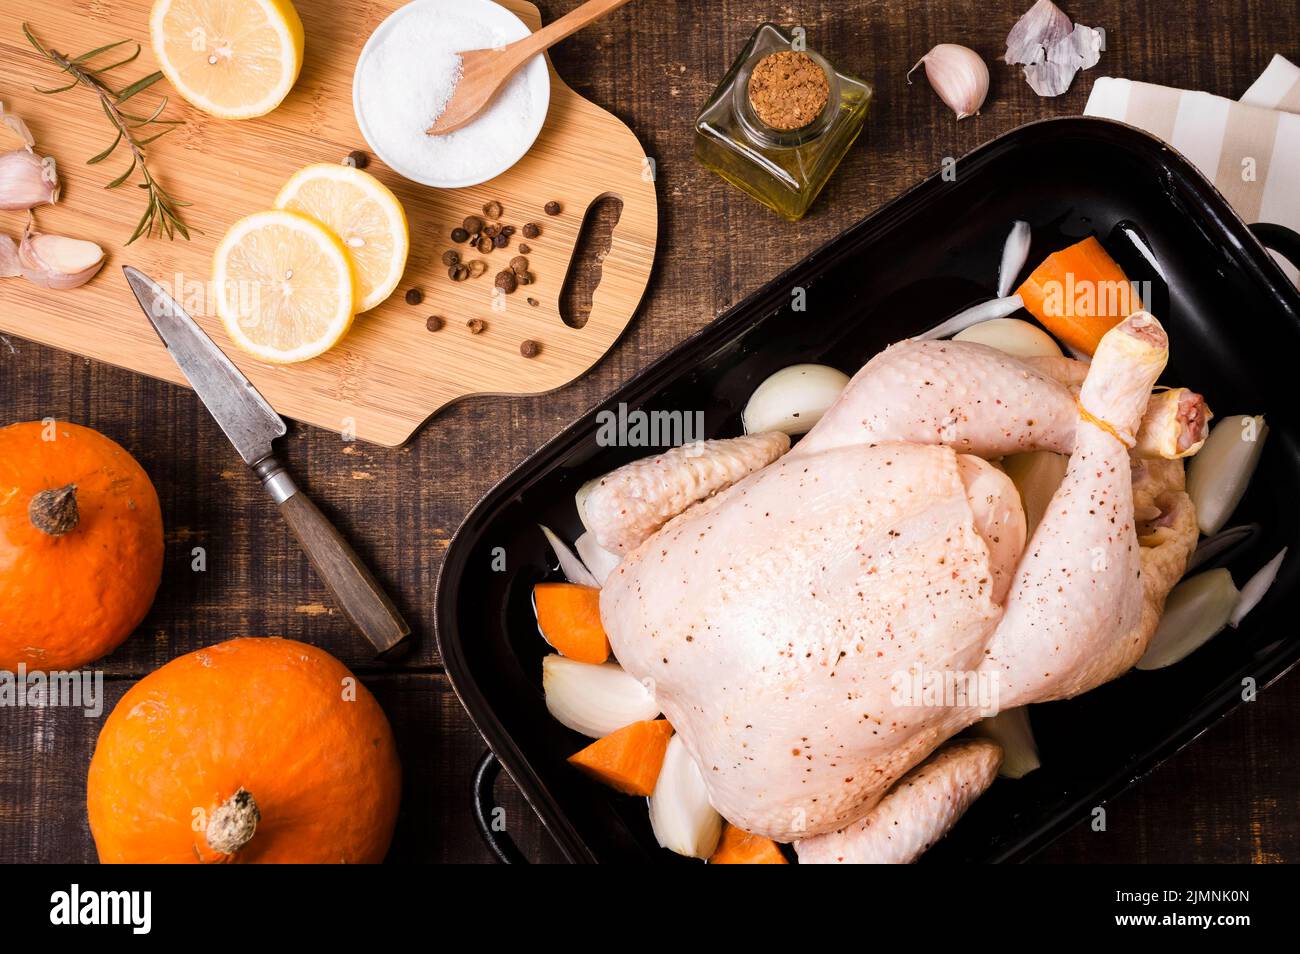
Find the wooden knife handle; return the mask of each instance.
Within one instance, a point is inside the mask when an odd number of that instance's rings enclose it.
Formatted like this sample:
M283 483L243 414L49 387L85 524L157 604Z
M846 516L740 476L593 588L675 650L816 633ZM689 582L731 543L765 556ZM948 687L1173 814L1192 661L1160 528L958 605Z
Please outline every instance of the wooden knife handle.
M411 630L392 601L337 529L306 495L294 485L282 469L277 468L263 477L267 488L278 502L280 510L318 574L330 590L336 602L353 624L374 646L379 654L389 654L409 637Z

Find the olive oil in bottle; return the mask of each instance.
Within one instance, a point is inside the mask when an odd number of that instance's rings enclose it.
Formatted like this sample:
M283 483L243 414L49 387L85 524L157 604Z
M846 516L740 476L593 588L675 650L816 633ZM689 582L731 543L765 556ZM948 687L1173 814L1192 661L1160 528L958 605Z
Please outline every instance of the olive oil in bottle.
M860 132L872 97L872 88L861 80L836 71L823 57L805 47L803 42L773 23L760 26L698 115L695 124L695 151L697 160L789 220L802 218Z

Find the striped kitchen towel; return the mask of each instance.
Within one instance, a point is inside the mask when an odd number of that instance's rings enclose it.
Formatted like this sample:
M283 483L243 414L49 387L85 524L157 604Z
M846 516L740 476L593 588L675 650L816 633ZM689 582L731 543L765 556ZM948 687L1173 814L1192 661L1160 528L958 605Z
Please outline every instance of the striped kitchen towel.
M1240 102L1199 91L1184 90L1110 77L1099 78L1094 84L1084 114L1120 120L1142 128L1171 144L1191 161L1220 190L1246 223L1271 222L1300 231L1300 68L1277 55ZM1279 256L1275 256L1293 282L1300 284L1300 273Z

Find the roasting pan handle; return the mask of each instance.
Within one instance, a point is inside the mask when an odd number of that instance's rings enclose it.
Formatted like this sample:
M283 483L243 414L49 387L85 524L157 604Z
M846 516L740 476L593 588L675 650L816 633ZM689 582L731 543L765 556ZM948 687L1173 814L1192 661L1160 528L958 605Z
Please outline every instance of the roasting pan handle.
M493 815L495 809L494 786L501 769L501 763L492 751L488 750L477 765L473 778L474 813L477 826L484 843L500 864L529 864L528 860L520 850L507 832L495 829Z
M1268 223L1256 223L1249 226L1259 241L1267 248L1285 257L1295 268L1300 269L1300 233L1284 226Z

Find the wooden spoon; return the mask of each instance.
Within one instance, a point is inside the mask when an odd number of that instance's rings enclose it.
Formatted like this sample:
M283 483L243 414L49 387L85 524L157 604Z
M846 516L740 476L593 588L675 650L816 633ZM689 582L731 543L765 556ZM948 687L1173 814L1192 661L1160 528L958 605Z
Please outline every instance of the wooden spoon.
M529 36L499 48L467 51L462 52L462 75L444 109L432 126L425 131L430 135L440 135L455 131L473 120L485 109L511 76L530 58L571 35L592 22L624 5L630 0L590 0Z

